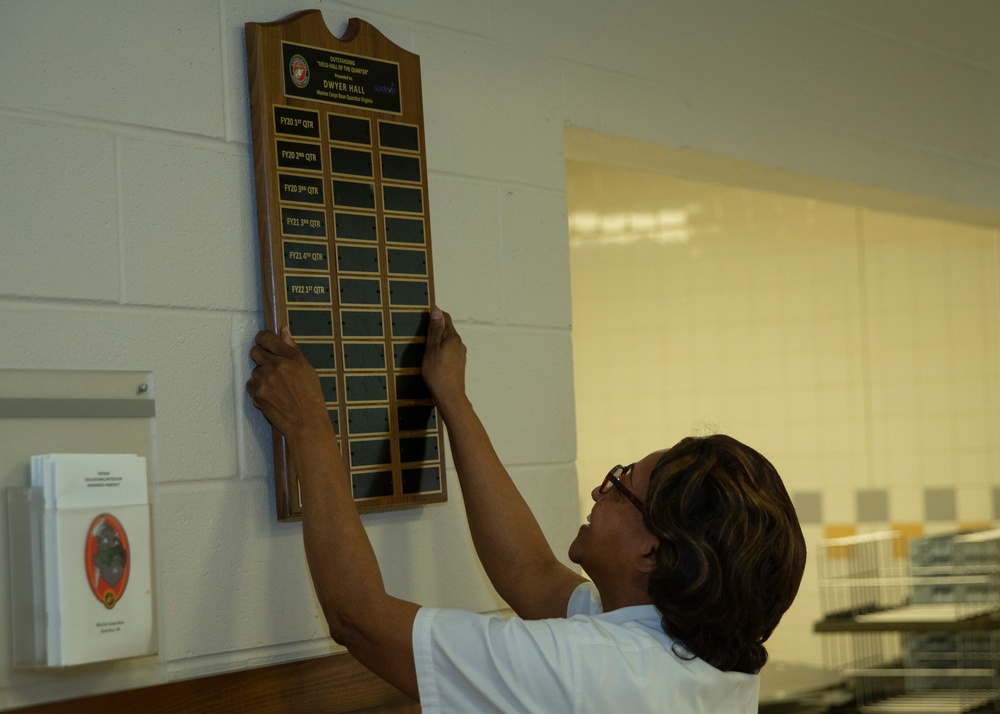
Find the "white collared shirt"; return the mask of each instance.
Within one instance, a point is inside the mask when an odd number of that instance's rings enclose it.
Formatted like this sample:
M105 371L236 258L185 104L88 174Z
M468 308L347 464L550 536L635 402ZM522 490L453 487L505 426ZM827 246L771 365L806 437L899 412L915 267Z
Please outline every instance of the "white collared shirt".
M598 712L667 712L671 714L756 714L760 679L755 675L720 671L699 659L686 659L674 652L674 641L663 632L658 611L651 605L627 607L603 614L596 588L588 582L574 590L565 619L527 620L443 609L423 608L417 613L413 630L413 643L422 712L431 713L528 712L551 714Z

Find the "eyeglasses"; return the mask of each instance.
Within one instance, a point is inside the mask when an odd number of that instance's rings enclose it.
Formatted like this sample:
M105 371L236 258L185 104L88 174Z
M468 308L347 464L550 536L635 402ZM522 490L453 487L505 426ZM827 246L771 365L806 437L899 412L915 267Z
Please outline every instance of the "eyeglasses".
M617 489L638 509L642 512L644 508L642 501L624 485L622 478L626 475L631 474L634 466L634 463L626 467L619 465L615 466L607 475L598 490L600 494L607 493L613 487Z

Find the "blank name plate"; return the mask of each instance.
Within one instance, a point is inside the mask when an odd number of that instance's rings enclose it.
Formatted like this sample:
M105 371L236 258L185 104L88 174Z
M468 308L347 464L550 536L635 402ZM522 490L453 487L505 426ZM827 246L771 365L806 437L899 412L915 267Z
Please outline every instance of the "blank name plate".
M434 300L419 58L391 42L365 21L351 19L343 39L332 36L319 11L313 9L274 23L247 23L246 34L265 324L272 331L287 323L307 359L317 370L359 511L401 508L446 500L442 427L420 371L430 306ZM303 505L296 475L291 470L283 437L273 434L277 519L300 519Z

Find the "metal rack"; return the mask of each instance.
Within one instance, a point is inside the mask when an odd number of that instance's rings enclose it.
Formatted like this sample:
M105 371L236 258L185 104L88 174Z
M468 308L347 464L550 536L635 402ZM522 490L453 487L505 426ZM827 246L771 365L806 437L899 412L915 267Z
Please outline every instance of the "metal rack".
M967 712L1000 712L1000 529L914 539L908 542L899 531L882 532L821 541L818 550L822 619L815 624L813 631L824 634L824 660L853 681L858 709L865 714L908 712L959 714Z

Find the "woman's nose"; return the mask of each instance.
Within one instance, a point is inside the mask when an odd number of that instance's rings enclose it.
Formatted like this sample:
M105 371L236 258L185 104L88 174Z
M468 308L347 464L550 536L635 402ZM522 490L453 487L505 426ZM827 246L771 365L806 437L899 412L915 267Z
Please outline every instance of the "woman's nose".
M599 499L600 495L599 488L601 487L596 487L592 490L591 494L592 500L596 502Z

